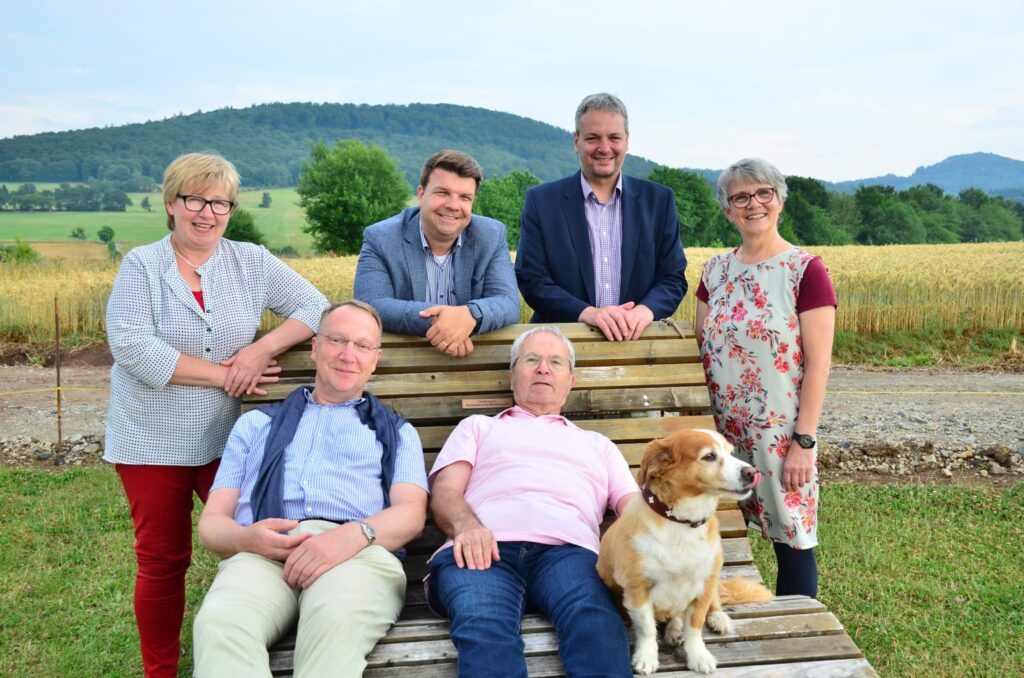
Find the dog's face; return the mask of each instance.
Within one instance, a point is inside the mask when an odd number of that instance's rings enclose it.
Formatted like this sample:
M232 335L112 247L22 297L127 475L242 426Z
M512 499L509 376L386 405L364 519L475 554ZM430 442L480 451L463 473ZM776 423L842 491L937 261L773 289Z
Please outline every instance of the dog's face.
M638 480L641 485L646 483L661 500L670 504L685 498L703 495L728 495L738 499L745 499L760 480L760 474L750 465L732 456L733 446L717 432L703 429L683 429L649 443L642 460Z

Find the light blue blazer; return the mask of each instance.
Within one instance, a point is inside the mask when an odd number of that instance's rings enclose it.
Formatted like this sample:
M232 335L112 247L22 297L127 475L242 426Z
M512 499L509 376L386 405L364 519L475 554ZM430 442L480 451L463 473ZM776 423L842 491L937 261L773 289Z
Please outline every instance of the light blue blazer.
M430 319L418 316L419 312L431 306L426 301L427 272L419 226L421 209L413 207L365 229L354 282L354 297L372 305L379 311L385 332L424 336L430 326ZM519 321L520 313L519 298L515 275L506 241L506 227L499 221L473 214L470 223L462 234L462 244L454 252L456 305L475 302L483 313L479 333L489 332Z

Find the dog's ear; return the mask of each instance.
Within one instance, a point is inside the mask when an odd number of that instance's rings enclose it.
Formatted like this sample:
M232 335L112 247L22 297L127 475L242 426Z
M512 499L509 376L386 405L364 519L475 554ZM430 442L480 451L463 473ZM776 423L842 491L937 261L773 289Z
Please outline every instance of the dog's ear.
M674 464L674 457L669 441L665 439L657 439L649 443L643 456L638 476L638 482L641 486L646 483L648 478L661 476L668 467Z

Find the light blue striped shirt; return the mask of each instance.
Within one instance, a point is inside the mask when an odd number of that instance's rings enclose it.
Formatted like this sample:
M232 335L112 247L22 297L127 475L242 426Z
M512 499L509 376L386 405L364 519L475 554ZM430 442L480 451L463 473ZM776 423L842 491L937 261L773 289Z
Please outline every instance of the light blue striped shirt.
M338 521L361 520L383 510L381 447L373 431L363 425L354 407L362 398L335 405L322 405L315 402L307 391L307 403L292 442L285 448L283 500L285 519L324 518ZM270 429L270 417L257 409L242 416L232 430L211 491L220 488L238 488L241 492L234 519L244 527L253 523L250 499L262 462L266 439ZM423 451L418 435L410 423L401 428L393 484L410 483L427 490Z
M622 175L620 171L616 186L607 203L601 203L581 172L582 191L585 197L584 206L588 229L594 272L595 300L594 306L600 308L620 305L622 224Z
M462 237L461 232L455 243L448 253L440 257L433 254L427 241L421 223L420 228L421 241L424 251L427 279L425 303L436 305L457 305L455 291L455 269L454 260L457 250L462 246Z

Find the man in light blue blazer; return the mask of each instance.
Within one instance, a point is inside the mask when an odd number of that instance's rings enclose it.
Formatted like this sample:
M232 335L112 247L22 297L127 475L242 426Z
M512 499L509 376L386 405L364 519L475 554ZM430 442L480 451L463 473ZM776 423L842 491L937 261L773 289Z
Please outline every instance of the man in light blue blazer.
M365 228L354 284L354 296L378 309L387 332L425 336L438 351L461 358L473 351L472 334L490 332L518 321L520 313L517 285L507 244L505 226L497 220L472 214L473 201L483 175L475 159L461 152L446 150L432 155L423 166L417 191L418 206Z

